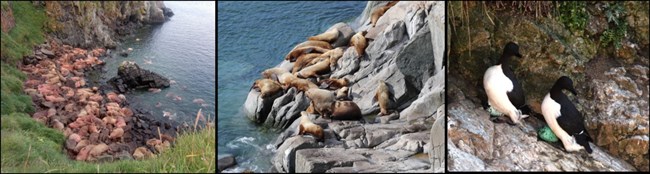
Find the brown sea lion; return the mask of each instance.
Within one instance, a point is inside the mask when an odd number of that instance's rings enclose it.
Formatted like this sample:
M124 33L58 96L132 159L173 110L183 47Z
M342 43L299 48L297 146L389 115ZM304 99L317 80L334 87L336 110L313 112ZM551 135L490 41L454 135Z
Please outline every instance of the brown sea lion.
M296 76L290 73L286 70L281 68L270 68L272 69L268 69L262 72L262 77L268 79L276 80L281 84L286 86L289 80L294 79L292 78L297 78Z
M381 116L389 114L388 111L388 110L389 103L391 99L391 94L389 89L385 82L383 80L379 80L378 84L378 88L375 95L373 99L378 101L380 107L380 111L379 115Z
M348 86L349 82L350 81L346 78L342 78L338 79L334 78L330 78L328 79L324 79L318 82L321 88L335 90L343 87Z
M277 82L273 80L267 79L260 79L255 81L252 88L255 89L259 89L261 94L260 95L261 97L265 97L270 96L279 92L282 90L282 86Z
M350 98L348 96L349 88L346 86L345 86L341 88L336 91L336 99L339 100L350 100Z
M295 46L285 57L285 60L288 60L292 62L293 59L306 52L319 51L325 52L328 50L332 49L332 47L329 42L321 41L317 41L309 40ZM302 47L307 47L310 46L315 46L313 47L308 48L304 48ZM322 48L323 49L318 49L318 48Z
M310 100L314 110L322 116L325 117L329 117L330 114L331 116L332 110L332 106L336 100L336 97L334 93L328 90L320 89L316 88L312 88L308 90L307 90L306 94L307 96Z
M297 77L302 78L306 78L315 77L319 74L329 72L330 70L330 59L326 59L324 60L319 62L315 64L305 68L299 71L296 75Z
M380 17L384 15L386 11L396 4L399 1L392 1L383 6L378 8L373 11L371 15L371 21L372 27L375 27L377 22Z
M342 56L344 52L343 48L339 47L339 48L334 49L327 52L323 54L329 56L330 62L330 66L336 66L337 62Z
M318 58L320 56L324 54L316 53L307 53L309 54L304 54L298 57L294 63L291 74L292 73L295 74L296 72L305 67L314 59Z
M318 35L314 36L308 38L308 40L321 41L329 42L330 43L334 41L338 38L339 34L339 33L338 29L334 28L335 29L330 30Z
M310 89L313 88L318 88L318 86L310 81L305 79L295 78L297 79L293 79L289 82L288 83L288 87L286 88L295 87L297 90L305 92Z
M315 124L309 119L308 114L306 111L302 111L301 114L301 118L299 127L298 131L298 135L303 135L307 133L308 133L314 136L320 141L324 141L324 136L323 129L320 125Z
M357 104L352 101L336 101L334 104L333 108L333 112L331 116L331 119L336 120L358 120L362 119L362 116L361 111Z
M288 53L285 57L285 60L292 62L296 61L299 56L304 54L311 53L324 53L330 50L330 49L323 48L318 46L304 46L306 47L295 48Z
M364 37L367 32L368 31L361 31L363 32L359 32L352 36L351 40L350 41L350 46L353 46L357 52L358 54L358 56L363 56L365 52L365 48L367 47L367 41L365 37Z

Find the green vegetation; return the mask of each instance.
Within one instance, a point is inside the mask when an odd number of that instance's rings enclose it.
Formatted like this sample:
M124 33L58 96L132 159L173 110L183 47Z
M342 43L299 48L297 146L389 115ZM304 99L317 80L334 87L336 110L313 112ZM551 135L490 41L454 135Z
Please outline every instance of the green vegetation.
M622 39L624 38L627 32L627 25L626 21L623 17L623 13L625 10L623 6L622 2L613 2L609 4L606 4L605 9L605 15L610 25L607 30L604 31L600 38L602 46L606 46L613 42L616 49L620 48Z
M570 31L575 32L579 32L583 31L589 19L589 15L586 9L586 2L580 1L570 1L566 2L560 2L558 11L559 21L563 23Z
M1 118L2 126L2 172L107 172L181 172L185 173L190 172L215 172L215 142L216 135L213 127L208 127L196 132L188 132L178 137L175 146L154 158L140 161L130 160L123 160L115 162L101 164L82 162L71 160L63 153L63 143L64 138L62 133L35 121L26 114L22 113L13 113L8 115L3 114Z
M60 132L32 119L28 113L35 111L30 97L23 94L22 82L28 77L14 66L21 61L24 55L30 54L33 46L44 42L44 31L48 30L43 23L54 20L47 18L43 9L34 7L30 2L12 2L10 6L6 1L2 1L2 9L13 8L16 25L12 30L7 33L2 32L1 50L2 54L0 81L1 87L1 114L0 118L2 139L1 144L1 172L46 172L82 172L86 173L93 172L180 172L184 173L203 172L215 173L215 151L216 135L213 127L207 127L198 131L185 133L178 136L173 147L154 158L140 161L130 160L123 160L115 162L98 164L94 163L81 162L69 159L63 148L65 136Z
M32 50L32 45L43 43L45 39L43 31L44 23L47 17L42 9L37 9L29 2L12 2L11 7L13 11L15 20L15 27L7 33L2 32L1 47L2 52L1 55L4 62L14 65L25 55L29 54ZM4 3L2 3L2 8L6 8Z

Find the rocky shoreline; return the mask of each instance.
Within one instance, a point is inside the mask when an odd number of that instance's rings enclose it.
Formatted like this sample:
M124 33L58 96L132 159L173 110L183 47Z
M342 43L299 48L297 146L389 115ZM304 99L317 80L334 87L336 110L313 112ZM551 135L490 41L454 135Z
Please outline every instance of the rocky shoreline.
M399 2L387 10L374 27L369 23L371 11L385 6L388 2L369 1L360 19L358 24L337 23L326 31L338 30L340 34L331 43L332 48L343 48L343 54L335 60L337 64L330 64L329 73L321 74L323 78L345 78L349 80L349 97L361 110L364 121L348 121L332 120L321 117L317 114L308 114L309 119L315 124L323 128L324 141L320 142L313 136L298 135L298 131L300 112L307 110L311 99L300 88L290 87L286 91L265 97L260 97L260 92L252 89L243 107L248 118L257 123L284 130L274 143L277 152L272 161L275 172L444 172L444 93L445 69L443 64L445 13L443 2ZM393 113L385 116L375 116L380 109L378 104L372 100L380 80L384 81L392 93L395 102L389 105ZM369 40L364 54L360 55L354 48L345 46L354 34L367 30L365 37ZM276 67L290 71L294 63L284 61ZM313 78L307 78L314 83L320 80ZM354 30L351 26L361 26Z
M107 54L103 48L87 50L64 45L51 41L35 48L33 59L25 59L24 65L19 68L27 74L28 78L24 85L24 91L31 96L36 109L33 118L40 122L63 132L66 138L65 147L68 155L73 159L85 161L111 161L118 159L140 159L170 147L178 130L176 122L162 122L150 119L154 117L139 110L130 108L126 96L112 91L110 87L88 86L85 75L90 71L102 71L103 61L99 59ZM157 129L160 128L160 135Z

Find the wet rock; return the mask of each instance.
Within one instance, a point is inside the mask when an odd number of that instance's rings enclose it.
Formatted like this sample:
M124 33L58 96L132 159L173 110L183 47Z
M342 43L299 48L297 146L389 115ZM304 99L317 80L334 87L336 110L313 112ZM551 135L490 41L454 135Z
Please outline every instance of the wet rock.
M234 156L229 154L224 154L226 155L219 155L218 158L218 171L220 172L227 168L231 167L237 164L237 163Z
M170 86L170 80L156 73L152 72L148 70L142 69L134 62L128 61L123 61L118 69L118 76L114 77L109 80L112 84L119 92L123 93L130 89L137 89L160 88L165 88Z
M296 151L303 149L321 147L317 141L312 137L305 136L305 137L299 135L290 138L285 141L278 149L276 154L273 159L273 163L277 171L282 172L295 173L296 156L295 155Z
M257 123L261 123L266 120L266 118L271 110L274 100L282 95L282 93L278 93L274 95L264 98L260 97L260 93L252 89L249 93L247 98L244 104L244 112L247 117L251 120Z

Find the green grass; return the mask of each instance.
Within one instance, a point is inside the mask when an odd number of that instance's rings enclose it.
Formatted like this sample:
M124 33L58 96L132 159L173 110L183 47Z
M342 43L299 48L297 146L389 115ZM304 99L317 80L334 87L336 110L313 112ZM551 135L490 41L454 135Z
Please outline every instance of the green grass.
M140 161L132 160L125 160L109 163L103 163L99 164L75 161L68 158L63 152L63 142L64 138L62 133L35 121L26 114L22 113L13 113L1 115L2 129L2 139L1 143L2 151L2 172L105 172L189 172L193 173L198 172L216 172L215 161L215 148L216 136L214 128L210 127L194 132L188 132L179 136L174 147L173 147L154 158Z
M578 1L571 1L569 2L560 2L558 5L558 11L559 21L563 23L570 31L582 33L589 19L589 15L586 9L586 2Z
M64 135L60 132L34 120L27 114L34 111L31 98L23 93L22 83L27 76L14 66L21 61L23 56L30 53L33 46L44 42L43 22L48 20L42 9L36 8L28 2L12 2L11 6L17 26L7 33L2 32L1 53L2 58L0 80L1 90L1 114L0 118L1 128L1 165L0 172L28 172L32 173L69 172L169 172L196 173L194 172L216 173L215 154L216 133L213 127L205 128L195 132L187 132L178 136L173 147L154 158L140 161L132 160L125 160L109 163L93 163L81 162L69 159L63 150ZM9 5L6 1L2 1L2 9L6 9Z
M606 4L605 9L605 14L607 18L609 25L608 29L603 32L600 39L602 46L606 46L612 44L614 45L616 49L621 48L621 41L624 39L627 32L627 26L626 21L623 14L625 11L625 9L621 2L613 2L609 4Z
M7 33L2 32L1 47L2 52L1 55L3 61L13 65L20 61L24 55L30 54L33 45L43 43L45 39L43 31L44 22L45 22L47 18L43 10L35 7L29 2L24 1L22 2L12 2L11 5L15 20L15 27ZM4 3L2 3L2 8L6 8Z

